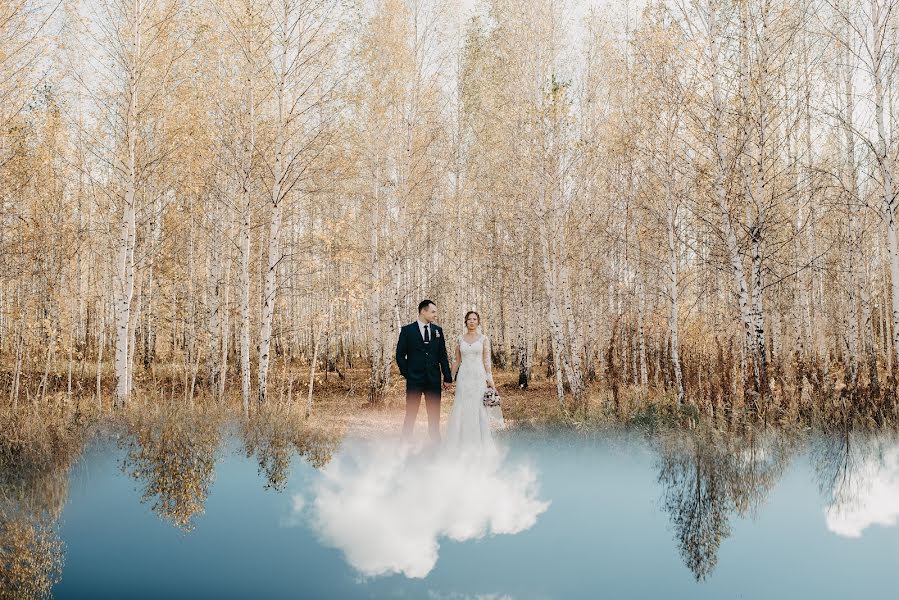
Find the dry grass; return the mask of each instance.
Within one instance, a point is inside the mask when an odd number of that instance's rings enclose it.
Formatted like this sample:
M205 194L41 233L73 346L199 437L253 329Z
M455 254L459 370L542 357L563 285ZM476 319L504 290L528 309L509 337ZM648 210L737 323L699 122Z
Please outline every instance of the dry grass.
M558 399L554 380L541 368L535 368L527 390L518 388L518 372L500 370L494 374L503 399L503 413L509 427L553 425L580 428L614 424L665 424L691 428L701 423L719 429L729 429L751 423L825 428L850 424L867 428L892 427L896 422L895 386L886 372L876 398L865 387L847 388L837 364L830 369L830 384L823 380L821 365L773 365L769 393L754 410L746 401L747 393L741 383L732 352L720 346L710 351L684 351L693 366L683 369L688 396L683 406L677 404L667 371L651 368L649 386L635 385L629 363L611 352L614 369L604 369L597 380L587 385L585 408L572 414L569 394L563 407ZM81 378L73 377L72 395L68 395L68 377L50 377L52 386L42 399L26 385L15 412L7 402L0 412L0 432L7 440L5 448L49 444L45 452L62 439L58 423L100 424L123 427L150 418L187 411L220 421L259 417L289 423L291 427L339 437L349 432L365 436L399 435L405 408L404 381L395 373L383 401L374 407L367 403L368 369L359 366L341 374L319 373L316 377L311 415L305 416L308 387L308 367L300 364L288 367L278 362L270 377L269 395L264 407L252 401L246 415L239 397L239 382L233 376L229 381L225 400L214 399L201 375L196 382L191 399L181 365L158 365L135 374L133 399L125 409L111 410L113 377L104 375L101 398L96 398L95 373L86 368ZM415 436L426 436L427 421L423 403L416 421ZM444 392L441 410L444 425L452 407L452 392ZM22 380L34 380L33 373Z

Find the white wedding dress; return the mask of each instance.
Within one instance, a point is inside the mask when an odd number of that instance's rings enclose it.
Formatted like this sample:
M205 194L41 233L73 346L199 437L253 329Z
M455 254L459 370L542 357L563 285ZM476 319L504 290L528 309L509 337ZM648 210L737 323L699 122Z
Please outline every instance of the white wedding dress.
M496 448L491 431L491 426L504 427L501 407L484 407L483 396L487 387L487 375L491 370L490 347L488 338L482 334L474 343L468 343L461 334L457 340L461 357L461 361L455 380L456 387L454 400L448 422L444 445L449 449L455 451L471 451L487 453L495 452Z

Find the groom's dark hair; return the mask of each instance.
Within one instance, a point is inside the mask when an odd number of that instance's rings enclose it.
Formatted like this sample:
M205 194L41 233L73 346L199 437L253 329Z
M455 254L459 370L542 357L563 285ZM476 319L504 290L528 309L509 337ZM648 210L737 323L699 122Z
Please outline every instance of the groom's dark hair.
M418 311L420 312L428 306L432 304L436 306L436 303L431 300L427 299L425 299L420 302L418 306Z

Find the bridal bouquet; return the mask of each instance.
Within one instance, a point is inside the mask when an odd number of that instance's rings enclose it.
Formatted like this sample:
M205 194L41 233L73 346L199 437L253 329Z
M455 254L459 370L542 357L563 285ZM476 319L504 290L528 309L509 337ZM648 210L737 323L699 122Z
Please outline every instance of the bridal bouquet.
M496 389L491 387L488 387L485 392L483 398L483 403L485 407L491 407L500 406L501 402L501 399Z

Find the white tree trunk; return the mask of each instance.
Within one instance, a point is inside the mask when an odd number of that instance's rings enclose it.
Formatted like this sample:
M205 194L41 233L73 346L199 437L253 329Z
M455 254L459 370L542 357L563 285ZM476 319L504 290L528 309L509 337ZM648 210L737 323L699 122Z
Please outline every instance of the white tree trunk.
M637 292L638 298L638 345L637 350L640 364L639 369L640 383L643 387L648 386L648 368L646 354L645 325L646 301L645 283L643 279L642 268L638 266Z
M727 178L727 158L725 150L724 131L722 127L724 106L721 96L718 40L720 34L718 30L716 7L716 0L710 0L708 4L708 13L712 90L712 101L716 170L714 178L714 188L731 267L731 274L737 298L744 331L746 349L754 348L753 330L754 325L749 306L749 292L735 231L727 201L725 182Z
M264 277L258 363L258 402L264 402L266 398L271 345L272 327L277 291L277 270L282 259L281 236L282 206L285 171L285 145L289 138L287 130L288 124L285 110L290 103L287 87L288 65L287 56L291 41L288 27L290 23L289 7L285 2L280 43L281 51L278 62L278 78L276 91L277 107L277 115L275 145L275 158L272 175L272 183L269 207L270 211L270 226L268 240L268 262Z
M868 367L870 391L875 396L879 394L879 376L877 368L877 354L875 342L870 292L870 280L866 267L865 272L865 279L861 286L862 328L862 337Z
M281 248L280 241L281 231L282 209L280 202L271 204L271 224L269 233L268 264L264 280L262 314L260 334L258 377L259 381L258 394L258 401L263 402L266 397L271 345L272 327L277 290L277 270L281 260ZM275 187L280 193L280 185Z
M247 94L246 107L245 137L242 141L241 190L241 206L239 236L241 247L239 269L240 303L240 358L241 392L243 407L245 414L249 412L251 373L250 375L250 268L251 234L250 224L251 216L251 193L250 189L255 148L255 101L253 89L253 75L255 67L251 54L247 52L248 61L245 65L246 73L245 77Z
M228 367L228 353L231 327L230 322L231 310L225 310L223 318L220 319L222 328L221 337L221 343L219 347L220 355L218 387L218 399L224 399L225 395ZM224 276L222 280L223 292L223 303L224 307L229 307L231 272L233 257L229 249L227 255L227 259Z
M861 239L857 231L856 207L859 201L857 197L858 192L853 125L854 102L853 93L853 72L851 51L847 48L843 56L845 61L843 82L845 127L844 128L845 148L844 183L848 216L846 252L846 292L847 310L846 314L847 328L847 350L849 361L849 375L850 383L853 387L857 384L859 347L858 338L858 303L856 294L857 286L855 249L857 244Z
M134 287L134 249L136 234L136 203L137 181L136 144L138 133L137 113L138 89L139 83L137 69L137 63L141 50L141 37L140 33L142 9L140 0L134 0L132 6L130 38L127 53L130 66L125 92L126 102L126 122L125 141L128 154L122 164L125 194L119 230L116 285L116 342L115 363L116 385L115 404L122 407L129 398L131 376L129 365L129 352L131 309Z
M566 341L565 329L563 325L559 306L558 293L557 273L555 263L558 259L554 252L555 248L547 221L551 219L555 222L554 218L545 210L545 200L541 191L539 201L542 213L539 217L539 231L544 285L549 305L548 316L558 399L563 411L566 410L564 397L563 376L572 382L571 371L564 352L567 346Z
M671 356L672 365L674 372L677 397L677 403L682 405L685 396L679 350L679 312L678 305L679 251L677 237L677 208L672 190L672 158L669 140L668 153L668 172L666 182L667 212L667 228L669 268L669 321Z
M240 337L241 385L242 399L245 412L248 410L250 394L250 276L249 272L250 254L250 193L245 189L243 194L241 228L240 232L241 246L240 269Z
M568 342L567 353L570 364L570 375L569 382L575 405L585 408L585 389L583 371L583 361L582 352L584 344L583 323L576 320L567 263L567 247L565 241L565 232L561 231L558 240L558 254L559 286L561 287L563 303L562 307L566 316L566 322L568 333L567 338Z
M134 366L134 359L136 352L136 332L138 328L142 311L143 295L143 281L144 277L142 271L138 268L135 274L134 301L131 312L129 327L128 360L128 365L127 369L129 374L128 381L128 389L127 394L130 399L132 396L132 391Z
M760 36L755 83L757 99L751 103L749 88L750 82L749 63L748 2L741 2L741 88L743 96L743 105L746 112L744 123L754 118L757 130L754 136L747 130L743 132L743 138L753 149L751 174L744 169L743 175L748 197L752 200L754 215L750 228L752 274L751 305L752 338L750 347L753 353L755 378L760 393L764 395L767 384L767 354L765 334L763 299L763 238L766 226L766 199L767 177L765 167L765 152L767 141L767 79L767 70L768 0L762 2L762 31ZM758 110L753 113L751 106L757 106Z
M208 292L207 307L208 360L207 368L210 389L213 395L217 395L220 372L220 354L222 322L222 300L221 295L223 290L222 267L224 245L222 233L222 225L221 204L216 200L216 208L210 211L211 217L208 222L209 230L209 244L207 250L207 286Z
M874 21L874 62L872 75L874 91L874 112L877 131L876 157L882 181L882 215L886 223L887 233L887 247L890 269L893 353L899 361L899 249L897 243L896 201L893 178L894 168L894 161L890 155L891 148L888 142L887 125L885 119L885 96L884 73L885 51L883 47L884 38L888 37L886 16L884 22Z
M381 292L382 284L382 267L380 253L380 237L381 217L380 204L381 200L380 187L380 178L378 173L373 178L371 221L369 225L369 242L371 277L371 292L369 296L369 340L370 372L368 396L369 402L376 403L383 399L384 385L383 375L385 371L384 364L390 365L391 361L385 361L384 353L382 296Z

